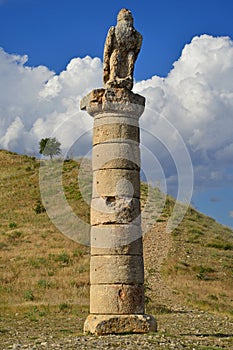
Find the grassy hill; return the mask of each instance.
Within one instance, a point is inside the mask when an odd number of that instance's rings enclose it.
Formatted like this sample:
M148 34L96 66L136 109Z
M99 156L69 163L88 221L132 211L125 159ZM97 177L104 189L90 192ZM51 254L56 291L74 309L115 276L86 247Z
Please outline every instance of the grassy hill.
M87 314L89 303L89 248L81 245L65 237L53 224L48 217L41 201L39 186L39 174L40 162L33 157L23 156L1 150L0 155L0 163L1 167L0 176L1 195L0 206L0 309L1 315L21 314L35 321L42 316L63 313L74 315ZM233 316L233 234L232 230L219 224L212 219L190 208L180 225L171 234L165 233L166 222L175 202L168 196L159 222L155 223L144 239L147 305L147 311L155 314L159 312L168 312L174 303L225 314ZM67 200L74 211L88 223L89 217L89 207L83 199L76 181L79 168L79 164L72 160L64 162L62 170L62 180ZM166 294L160 294L160 299L155 298L158 288L162 288L168 289L169 299ZM142 202L147 197L147 186L142 183ZM162 195L158 190L154 189L154 200ZM156 285L156 274L160 276L161 281Z

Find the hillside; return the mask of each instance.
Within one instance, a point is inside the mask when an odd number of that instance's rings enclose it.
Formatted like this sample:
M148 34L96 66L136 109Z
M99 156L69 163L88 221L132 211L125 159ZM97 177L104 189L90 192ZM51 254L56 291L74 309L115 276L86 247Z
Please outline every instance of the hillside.
M22 156L6 151L0 151L0 162L1 166L0 179L1 192L0 213L0 302L1 321L0 333L5 334L4 322L16 316L23 322L39 322L46 318L47 322L55 317L57 328L54 332L69 333L72 326L77 323L77 317L81 320L76 330L82 331L82 323L88 313L89 299L89 248L73 241L62 235L49 219L41 202L39 186L39 172L40 162L32 157ZM190 208L180 225L171 233L166 233L165 229L167 220L174 204L174 200L167 196L165 206L159 219L144 237L144 248L147 307L147 311L162 319L179 310L205 310L230 319L233 315L233 234L232 230L219 224L212 219ZM64 162L62 170L62 180L67 201L74 211L88 223L89 217L89 209L78 188L77 179L79 164L72 160ZM147 194L147 186L142 183L142 201L145 201ZM154 200L162 194L154 188ZM59 318L63 321L62 326L59 322ZM69 325L66 323L69 316Z

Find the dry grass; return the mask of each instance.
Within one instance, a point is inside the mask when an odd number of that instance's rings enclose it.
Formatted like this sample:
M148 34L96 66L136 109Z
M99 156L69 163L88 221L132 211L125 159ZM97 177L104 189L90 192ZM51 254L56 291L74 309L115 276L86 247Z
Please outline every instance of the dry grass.
M173 233L173 246L168 258L163 267L163 272L165 277L176 293L190 305L199 307L203 309L233 315L233 234L232 230L215 222L213 219L201 214L190 208L179 227Z
M32 317L38 317L38 313L65 312L86 312L89 304L89 248L78 244L61 234L48 217L41 202L38 177L40 162L34 158L22 156L5 151L0 151L0 162L1 166L0 181L1 190L0 213L0 308L2 312L23 312ZM185 218L172 235L172 246L167 260L163 266L163 276L166 282L170 284L175 292L185 303L202 308L218 312L233 314L233 265L233 239L232 230L217 224L214 220L203 215L190 208ZM89 206L83 198L77 183L77 177L79 169L79 163L71 160L64 162L62 170L62 180L67 201L73 209L84 221L89 222ZM174 201L169 197L158 221L166 221L172 209ZM83 185L82 191L89 191L88 183L90 183L89 174L87 169L87 185ZM147 194L147 186L142 184L142 196L145 200ZM160 196L159 208L163 198L156 189L154 195L154 201ZM150 213L148 208L148 214L152 217L154 213ZM53 177L53 171L49 174Z
M0 247L1 251L0 268L0 290L1 294L0 305L2 309L16 305L18 309L28 304L60 305L64 303L71 305L78 304L88 305L89 289L89 248L76 243L62 235L49 219L45 211L37 211L39 207L43 208L41 202L38 179L39 161L33 158L18 155L4 151L0 151L1 174L0 229ZM64 177L64 182L69 184L74 170L79 165L70 161L70 180ZM83 203L79 208L86 213Z

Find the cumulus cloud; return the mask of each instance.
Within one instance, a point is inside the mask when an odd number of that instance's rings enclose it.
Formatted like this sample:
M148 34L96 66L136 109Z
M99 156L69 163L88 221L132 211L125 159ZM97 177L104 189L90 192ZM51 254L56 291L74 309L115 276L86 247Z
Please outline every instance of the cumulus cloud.
M229 214L229 216L233 218L233 211L230 211Z
M72 59L65 71L58 75L43 66L33 68L26 65L27 61L27 56L9 55L2 48L0 51L0 87L1 91L0 98L0 147L6 149L23 153L38 154L38 143L41 138L53 135L62 141L63 147L67 147L73 139L73 142L92 125L92 119L80 112L79 103L81 96L93 88L101 84L101 61L97 58L92 59L89 57Z
M193 38L192 42L184 47L180 58L176 63L167 78L154 77L150 80L138 82L135 87L136 91L145 95L150 109L142 120L142 126L144 124L156 133L156 121L163 116L174 125L181 135L191 155L197 182L210 186L227 180L232 181L232 167L229 171L232 163L233 141L232 133L233 127L233 43L229 37L214 37L206 35ZM172 135L167 135L167 142L171 143Z
M176 170L186 168L187 162L182 154L187 148L193 163L196 183L200 186L214 186L223 182L232 181L233 124L233 43L229 37L213 37L206 34L199 37L194 37L192 41L184 47L180 59L174 63L173 68L166 78L155 76L148 80L137 82L134 87L134 91L144 95L147 101L146 110L141 118L142 136L143 146L155 154L162 167L164 175L171 184L177 183ZM92 118L86 113L79 111L79 102L82 96L94 88L102 86L102 64L100 59L87 57L72 59L65 70L57 75L44 66L34 67L27 66L27 56L11 55L0 49L0 147L23 153L38 154L38 141L43 137L56 136L62 144L64 150L68 148L80 138L82 147L86 151L90 145L91 133L87 133L87 141L83 136L92 126ZM188 181L183 173L183 181Z

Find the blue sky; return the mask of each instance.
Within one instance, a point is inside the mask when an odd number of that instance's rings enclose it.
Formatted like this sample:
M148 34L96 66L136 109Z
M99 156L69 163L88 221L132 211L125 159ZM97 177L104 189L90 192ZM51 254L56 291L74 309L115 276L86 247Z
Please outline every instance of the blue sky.
M144 0L143 2L128 0L89 2L49 0L0 0L0 47L2 48L0 60L0 87L3 92L0 102L0 116L1 120L0 147L23 153L36 153L35 149L39 139L47 132L52 133L63 119L75 114L80 97L94 87L101 86L101 62L105 37L110 26L115 24L118 11L123 7L129 8L135 17L135 28L143 34L143 46L135 67L136 91L145 95L154 118L161 112L179 132L191 156L194 170L194 189L192 202L198 209L225 224L233 227L233 171L231 163L233 152L232 128L233 112L232 100L233 92L232 80L233 74L232 52L233 42L233 26L232 22L233 4L232 0L160 1ZM164 157L160 156L171 193L174 181L173 166L167 165L165 153ZM147 110L141 125L151 131L156 123ZM83 132L93 125L87 116L83 124L75 125ZM151 150L156 145L151 141ZM70 125L77 122L70 119ZM91 58L85 59L88 54Z
M166 76L172 67L173 62L178 59L183 48L193 37L204 33L216 36L233 36L233 27L232 22L233 4L232 0L201 0L191 1L179 0L175 1L169 0L151 1L153 0L135 1L120 0L114 1L83 1L69 0L65 1L53 0L3 0L0 9L0 21L1 45L8 53L27 54L29 58L28 64L37 66L43 64L56 71L57 73L64 69L72 57L83 57L88 54L92 57L102 57L104 41L109 25L114 24L116 19L116 13L123 7L129 8L133 12L135 19L135 25L144 37L142 52L137 63L135 74L137 80L149 78L153 75Z

